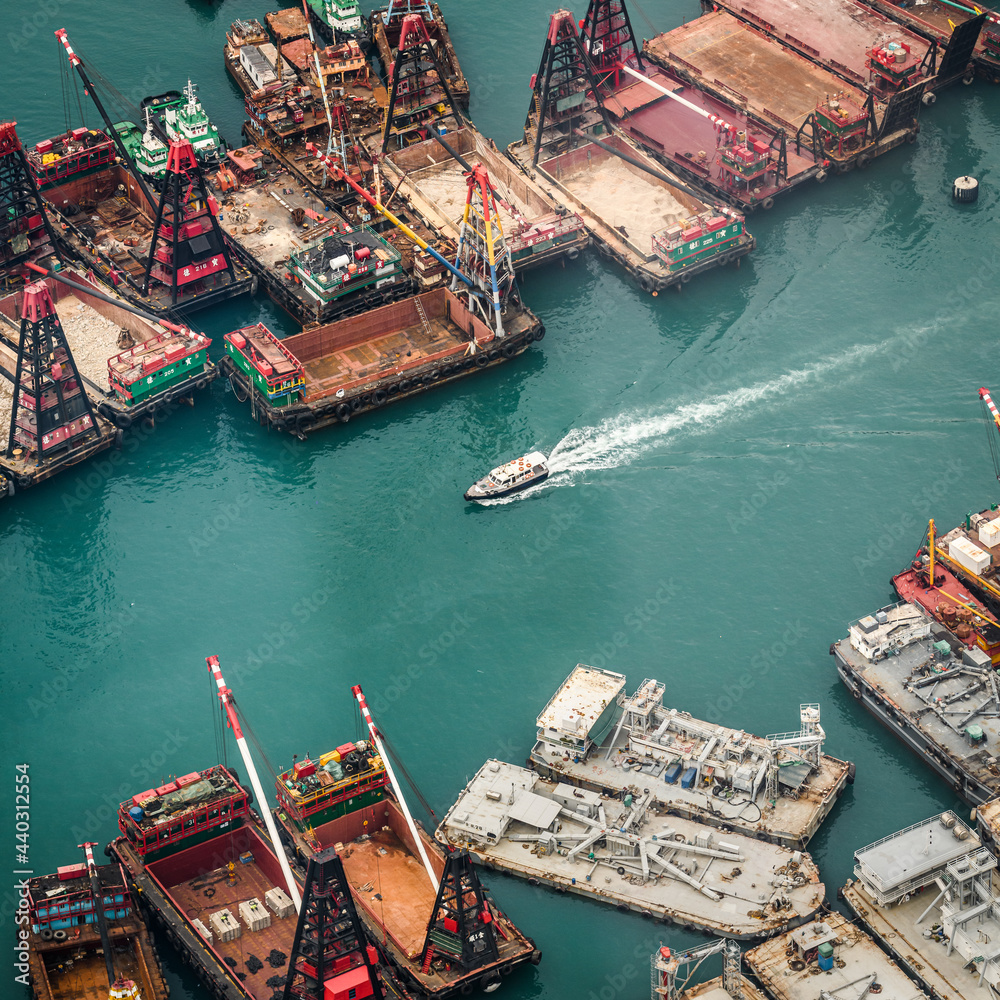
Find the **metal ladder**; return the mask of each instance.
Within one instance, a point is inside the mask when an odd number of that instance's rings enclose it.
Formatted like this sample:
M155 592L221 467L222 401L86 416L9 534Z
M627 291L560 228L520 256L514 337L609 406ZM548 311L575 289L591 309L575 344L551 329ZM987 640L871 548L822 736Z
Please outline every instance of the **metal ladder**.
M419 296L414 297L414 302L424 330L428 337L432 336L433 332Z

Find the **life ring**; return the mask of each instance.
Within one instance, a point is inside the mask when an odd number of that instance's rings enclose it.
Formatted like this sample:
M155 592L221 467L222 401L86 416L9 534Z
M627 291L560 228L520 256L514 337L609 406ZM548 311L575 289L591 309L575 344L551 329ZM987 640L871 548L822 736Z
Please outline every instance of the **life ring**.
M476 356L475 361L475 365L480 368L486 367L488 363L488 357L484 354L481 353Z
M348 422L351 414L351 409L349 405L345 403L341 403L336 410L336 414L339 419L344 422Z
M116 427L122 430L126 430L130 428L133 421L130 413L116 411L113 416L113 421Z
M516 352L516 346L512 343L505 343L501 349L502 356L506 359L512 358Z
M388 393L385 389L380 387L372 394L372 404L375 406L380 406L384 404L388 398Z
M773 197L769 196L763 199L760 204L762 209L766 210L770 210L774 205L774 201Z
M47 941L52 940L53 936L53 931L49 928L45 928L40 931L40 936L42 940Z
M405 379L400 382L398 387L400 392L407 392L412 386L410 380Z

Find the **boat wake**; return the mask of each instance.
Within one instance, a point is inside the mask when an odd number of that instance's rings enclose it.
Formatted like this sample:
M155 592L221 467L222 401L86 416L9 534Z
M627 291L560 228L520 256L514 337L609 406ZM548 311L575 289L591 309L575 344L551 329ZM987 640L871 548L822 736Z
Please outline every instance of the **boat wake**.
M870 356L880 349L879 345L860 345L840 356L822 361L813 366L791 371L777 378L684 405L664 413L623 414L610 418L595 426L573 429L555 445L549 456L550 478L536 489L570 484L574 474L625 466L643 454L671 442L681 433L699 433L709 430L755 406L782 396L837 369Z

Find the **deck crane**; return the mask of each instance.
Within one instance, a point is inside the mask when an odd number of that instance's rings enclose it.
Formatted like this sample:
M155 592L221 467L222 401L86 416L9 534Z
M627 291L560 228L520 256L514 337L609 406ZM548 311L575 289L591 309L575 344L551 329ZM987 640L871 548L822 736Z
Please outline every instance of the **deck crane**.
M245 764L270 837L290 895L297 913L301 911L301 897L293 876L270 809L244 736L237 711L231 700L231 691L226 685L221 672L218 656L214 655L206 658L206 663L216 682L220 702L236 739L237 744Z
M381 734L375 724L360 685L355 685L351 689L359 705L373 742L380 755L413 839L432 886L436 893L439 888L438 879L427 856L424 846L392 767L390 760L383 743Z
M106 111L87 73L79 56L70 45L65 29L56 29L55 34L65 48L71 66L75 68L83 83L86 91L92 99L106 127L108 136L114 143L120 155L140 189L148 205L155 206L158 201L151 194L146 184Z
M796 759L808 765L812 771L818 771L820 767L822 748L825 738L825 732L820 722L820 705L816 703L800 704L800 732L767 735L769 750L766 771L766 784L765 797L773 806L778 796L778 773L781 766L780 757L783 752L792 757L786 764L794 763ZM757 789L752 793L755 798Z
M447 260L396 216L370 194L328 156L324 154L312 143L306 143L306 149L332 170L334 179L344 181L373 208L399 229L422 250L428 252L454 276L475 291L476 285L473 279L465 274Z
M736 940L721 938L714 941L679 952L661 946L651 957L651 1000L679 1000L686 990L689 983L707 958L716 954L723 954L723 989L735 1000L742 1000L741 948ZM685 971L680 973L681 966L685 966Z

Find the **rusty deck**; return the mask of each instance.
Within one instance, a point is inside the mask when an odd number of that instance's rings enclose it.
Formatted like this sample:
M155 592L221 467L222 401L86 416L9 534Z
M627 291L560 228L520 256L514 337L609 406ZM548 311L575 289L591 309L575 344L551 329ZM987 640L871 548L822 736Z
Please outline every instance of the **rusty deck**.
M236 865L234 874L235 884L230 885L227 870L223 867L207 872L171 888L172 899L189 919L198 919L211 930L210 915L227 907L237 919L242 929L240 936L228 942L221 942L216 935L213 948L238 977L253 996L261 999L270 997L273 991L265 982L273 976L284 976L287 972L287 960L276 967L269 964L268 957L274 949L290 956L296 926L294 916L280 919L268 909L271 919L270 926L255 932L249 930L238 912L240 903L256 897L263 906L265 893L276 885L254 862ZM247 964L255 956L264 966L253 973Z
M642 54L666 69L675 71L752 114L786 126L794 133L829 95L840 93L859 106L864 106L866 95L830 72L792 51L725 11L709 13L645 43Z
M718 5L737 17L754 23L780 42L839 74L846 76L857 85L867 88L872 78L866 64L870 50L892 41L903 42L910 46L912 53L922 60L929 49L931 43L874 10L851 0L774 0L719 0Z
M717 153L720 133L712 120L701 115L645 83L633 80L625 83L605 99L605 106L621 128L637 142L667 164L695 178L727 198L749 208L750 198L726 184ZM766 127L750 119L745 112L659 68L644 64L645 76L689 103L745 132L749 141L755 139L771 144L778 130ZM809 148L805 146L797 153L793 142L787 145L787 180L770 174L754 199L759 200L778 193L814 175L819 168Z

